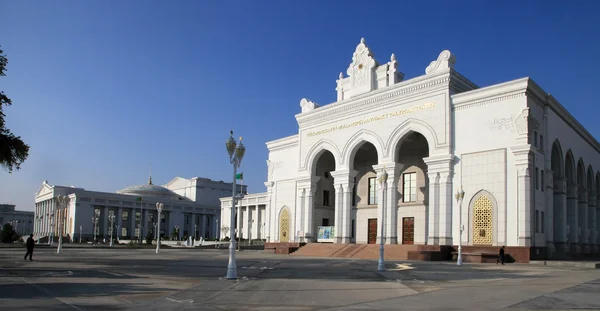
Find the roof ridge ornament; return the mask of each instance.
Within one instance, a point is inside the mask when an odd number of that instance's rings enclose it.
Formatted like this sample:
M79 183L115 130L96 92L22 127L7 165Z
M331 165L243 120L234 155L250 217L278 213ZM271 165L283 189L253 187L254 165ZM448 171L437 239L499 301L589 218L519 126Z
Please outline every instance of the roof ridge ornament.
M308 99L304 98L302 98L300 102L300 105L302 109L302 113L314 110L315 109L320 107L319 105Z
M456 58L454 54L453 54L448 50L443 50L439 55L437 59L437 60L431 62L429 66L425 69L426 74L432 74L436 72L441 71L448 68L453 68L456 61Z
M148 185L153 185L152 182L152 165L150 165L150 171Z

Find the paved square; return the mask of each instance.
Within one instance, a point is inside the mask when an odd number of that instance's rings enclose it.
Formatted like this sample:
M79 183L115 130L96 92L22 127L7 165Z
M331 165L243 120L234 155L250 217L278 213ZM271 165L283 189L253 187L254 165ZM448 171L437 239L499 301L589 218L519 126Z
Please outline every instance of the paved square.
M378 274L376 261L311 258L268 254L255 251L237 252L239 281L224 281L228 255L226 250L176 249L164 248L159 255L150 249L80 249L65 247L62 254L57 254L55 249L36 249L33 262L23 260L24 249L2 248L0 256L0 304L8 310L295 310L537 310L600 309L600 269L580 269L516 264L501 266L486 264L470 264L460 267L448 262L387 262L387 272Z

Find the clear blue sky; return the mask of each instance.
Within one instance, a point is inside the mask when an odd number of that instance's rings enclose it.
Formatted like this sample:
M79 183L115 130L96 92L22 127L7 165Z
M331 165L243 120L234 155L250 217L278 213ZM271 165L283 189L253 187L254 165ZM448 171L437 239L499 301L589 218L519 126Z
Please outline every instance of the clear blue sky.
M481 87L529 76L555 97L596 137L600 137L598 84L600 35L599 2L595 1L371 1L258 1L0 1L0 45L9 59L7 77L0 77L0 87L13 101L13 106L6 109L8 127L31 146L30 156L20 171L10 174L0 171L0 202L14 202L18 209L33 210L34 194L45 179L51 184L72 185L100 191L115 191L130 185L146 182L150 163L155 183L164 183L177 176L188 177L201 176L230 182L232 173L224 145L230 129L243 136L247 149L242 169L251 192L263 192L266 178L267 141L297 133L294 115L300 111L299 102L303 96L321 104L331 103L336 99L335 82L339 73L346 70L356 46L362 36L382 63L394 52L407 79L423 74L426 67L444 49L450 49L457 57L456 69Z

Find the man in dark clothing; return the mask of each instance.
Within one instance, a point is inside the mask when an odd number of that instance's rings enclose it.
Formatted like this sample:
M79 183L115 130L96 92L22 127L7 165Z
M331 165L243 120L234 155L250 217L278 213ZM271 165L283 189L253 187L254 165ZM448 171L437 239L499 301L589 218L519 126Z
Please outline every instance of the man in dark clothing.
M30 235L26 242L27 252L25 255L24 260L26 260L29 255L29 259L32 260L32 255L35 243L33 238L33 234L30 234Z
M504 250L505 246L502 246L499 252L499 259L497 261L497 265L500 261L503 266L504 264L504 256L505 252Z

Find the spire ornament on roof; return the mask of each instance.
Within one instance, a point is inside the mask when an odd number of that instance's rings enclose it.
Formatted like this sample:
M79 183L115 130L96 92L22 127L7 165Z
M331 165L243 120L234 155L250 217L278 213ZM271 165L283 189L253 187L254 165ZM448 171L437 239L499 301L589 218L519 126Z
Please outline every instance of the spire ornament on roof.
M152 167L150 164L150 173L149 178L148 185L153 185L152 182Z

